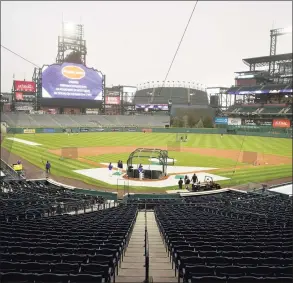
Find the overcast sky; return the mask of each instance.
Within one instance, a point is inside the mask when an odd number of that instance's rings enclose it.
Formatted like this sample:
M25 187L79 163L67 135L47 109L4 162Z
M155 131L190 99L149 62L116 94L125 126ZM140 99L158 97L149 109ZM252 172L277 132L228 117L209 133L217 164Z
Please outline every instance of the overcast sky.
M177 47L195 2L173 1L161 2L157 1L149 2L68 2L27 2L1 1L1 44L40 66L54 63L57 55L57 38L61 33L62 13L66 21L84 24L85 34L88 49L87 66L96 68L106 75L106 85L127 85L132 86L150 81L163 81ZM247 2L199 2L197 7L168 79L178 81L191 81L211 87L216 86L231 86L234 82L234 71L249 70L241 60L245 58L269 55L270 29L275 28L286 28L292 24L292 1L258 2L253 1ZM1 48L1 92L10 91L14 74L16 79L31 79L34 67L30 64ZM277 54L292 52L292 35L278 37Z

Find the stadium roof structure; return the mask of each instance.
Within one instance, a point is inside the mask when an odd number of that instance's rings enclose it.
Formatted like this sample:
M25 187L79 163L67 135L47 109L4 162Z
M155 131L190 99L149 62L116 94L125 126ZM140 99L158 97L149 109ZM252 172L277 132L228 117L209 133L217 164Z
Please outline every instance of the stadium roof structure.
M274 63L281 62L292 62L292 53L285 53L287 54L282 54L270 56L257 57L253 58L243 59L243 61L246 65L251 66L253 65L255 67L262 67L269 66L271 62L276 62Z
M268 84L266 85L246 86L238 86L229 88L226 93L229 94L239 95L256 94L270 94L285 93L283 94L289 93L293 93L292 86L291 84Z

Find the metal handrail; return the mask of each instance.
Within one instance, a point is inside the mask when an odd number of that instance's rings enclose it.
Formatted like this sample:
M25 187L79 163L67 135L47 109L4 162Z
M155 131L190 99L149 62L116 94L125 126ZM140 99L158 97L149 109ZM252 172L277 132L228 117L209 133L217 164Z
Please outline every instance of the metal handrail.
M148 237L147 222L147 214L146 205L145 208L145 240L144 238L145 244L145 254L144 252L145 258L145 279L144 283L149 283L149 241Z

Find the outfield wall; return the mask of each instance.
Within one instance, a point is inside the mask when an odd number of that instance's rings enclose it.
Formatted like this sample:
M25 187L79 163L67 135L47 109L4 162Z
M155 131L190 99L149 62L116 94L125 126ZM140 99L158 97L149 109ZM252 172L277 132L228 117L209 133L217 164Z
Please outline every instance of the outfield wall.
M225 128L158 128L120 127L106 127L102 128L98 127L83 127L61 128L7 128L7 134L29 134L52 133L63 133L65 134L69 132L75 133L102 132L140 132L171 133L182 133L215 134L228 134L239 135L256 136L269 137L288 138L292 138L292 128L275 128L268 126L229 126Z

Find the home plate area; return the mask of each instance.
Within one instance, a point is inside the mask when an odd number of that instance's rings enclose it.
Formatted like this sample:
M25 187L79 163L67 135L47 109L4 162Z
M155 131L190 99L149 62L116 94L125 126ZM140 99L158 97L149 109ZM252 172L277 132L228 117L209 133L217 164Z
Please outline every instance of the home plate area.
M228 180L229 178L224 177L206 172L218 168L200 167L172 166L168 166L167 173L173 175L169 175L167 179L161 180L130 180L126 178L126 174L118 172L117 168L115 165L111 176L108 168L97 168L78 170L74 170L74 172L109 184L114 185L123 185L127 180L127 185L131 186L144 187L168 187L177 185L180 177L183 178L187 174L190 178L193 173L196 173L199 181L203 182L207 180L207 178L217 181ZM160 170L162 167L159 165L143 165L144 169ZM122 169L127 170L126 165L124 165ZM102 163L100 164L108 166L108 163Z

